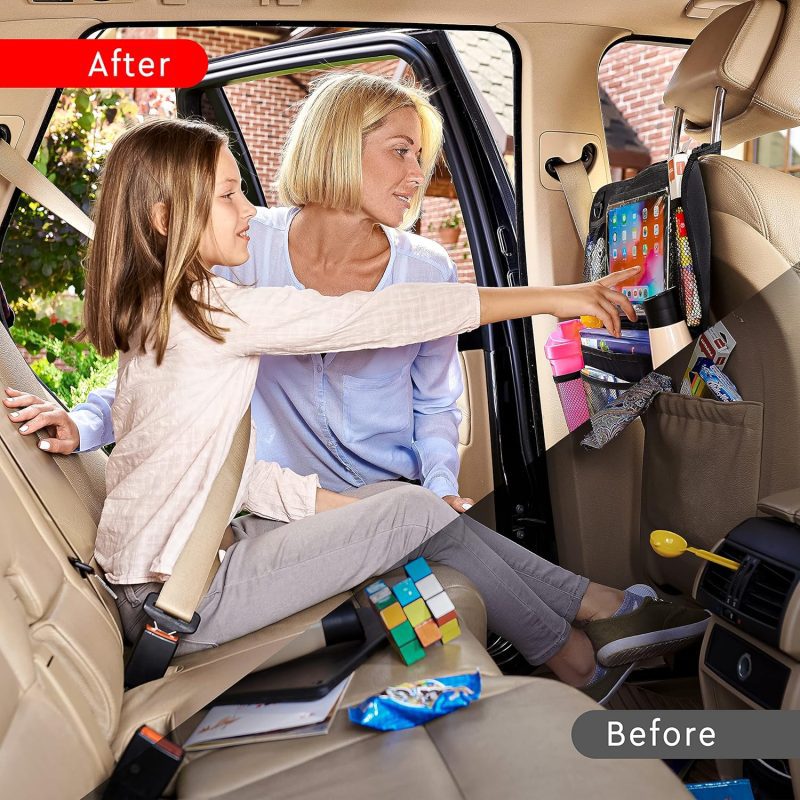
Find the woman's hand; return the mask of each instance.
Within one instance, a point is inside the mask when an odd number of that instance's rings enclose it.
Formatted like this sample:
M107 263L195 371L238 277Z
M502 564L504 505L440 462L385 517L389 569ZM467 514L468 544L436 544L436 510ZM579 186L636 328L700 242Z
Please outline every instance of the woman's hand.
M611 274L591 283L552 287L552 314L562 319L590 315L599 318L607 330L614 336L620 336L621 324L617 307L621 308L630 321L637 321L636 313L629 299L613 286L629 279L638 273L641 268L637 266Z
M326 489L318 488L316 491L316 497L315 512L318 513L343 507L349 505L358 501L358 498L350 497Z
M80 436L78 428L67 412L57 404L46 401L34 395L21 392L9 387L4 390L7 397L3 399L4 406L13 410L8 414L11 421L17 423L23 423L18 430L23 435L29 435L40 429L46 429L48 437L39 441L38 445L40 449L53 453L66 454L74 452L80 446Z
M465 512L474 505L474 500L456 495L445 495L442 499L455 510L460 513L464 513Z

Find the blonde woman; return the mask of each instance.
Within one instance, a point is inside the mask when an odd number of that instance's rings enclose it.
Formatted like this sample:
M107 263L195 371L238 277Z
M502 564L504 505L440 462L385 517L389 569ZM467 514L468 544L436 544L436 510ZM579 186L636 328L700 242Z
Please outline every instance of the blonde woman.
M125 132L108 155L95 214L97 236L89 250L85 313L85 336L105 355L121 351L113 423L117 444L106 469L108 494L98 531L96 557L108 580L118 586L120 611L127 635L134 640L146 621L140 605L167 577L194 528L241 417L252 397L261 357L391 347L462 332L481 324L540 313L568 316L589 312L610 318L616 302L633 315L629 302L606 285L629 276L628 271L594 284L555 288L489 289L447 284L391 286L380 292L351 292L335 298L296 288L238 287L210 273L211 265L238 266L247 260L250 225L256 211L241 193L238 169L221 132L203 123L159 119ZM633 661L639 646L674 648L676 642L701 633L706 620L679 613L671 606L595 584L549 563L449 508L425 488L405 485L358 500L315 488L312 508L301 518L282 522L305 501L286 489L279 466L255 458L252 449L233 513L243 505L254 514L234 522L236 535L197 610L202 620L196 633L182 639L179 653L207 647L247 634L419 555L453 566L474 581L486 601L491 627L511 640L531 663L548 663L560 678L603 699L630 671L630 663L607 670L597 665L589 636L570 623L585 622L611 631L619 659ZM43 425L59 426L64 421L37 398L10 391L5 403L24 435Z
M259 208L250 226L250 260L234 270L216 267L216 273L243 285L308 287L330 297L354 290L380 291L392 284L456 282L456 270L443 246L408 231L420 215L424 194L442 147L442 121L425 92L416 87L360 72L328 74L315 82L288 136L278 178L281 207ZM313 508L315 483L338 493L397 478L420 482L460 512L473 501L458 494L458 428L461 416L456 406L463 387L455 336L396 348L262 358L253 401L253 413L258 431L257 458L282 464L282 488L301 499L286 519L302 517ZM114 387L94 393L73 411L83 451L114 441L110 415Z

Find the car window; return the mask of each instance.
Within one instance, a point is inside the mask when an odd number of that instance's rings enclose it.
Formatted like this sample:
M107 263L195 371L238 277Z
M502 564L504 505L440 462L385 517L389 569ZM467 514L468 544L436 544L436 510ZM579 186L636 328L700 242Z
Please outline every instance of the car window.
M664 160L668 157L673 115L673 109L665 106L662 101L664 91L685 50L685 46L637 42L622 42L607 51L601 62L598 75L600 98L612 178L618 180L631 177L649 164ZM725 156L761 163L789 172L800 171L800 129L775 133L722 151ZM689 150L698 144L685 134L681 140L682 149Z
M663 93L675 68L685 52L683 47L658 45L644 42L623 42L609 49L601 61L599 71L599 91L612 178L618 180L631 177L648 165L668 158L673 112L662 103Z
M22 193L13 215L0 252L0 283L4 286L18 318L12 334L35 373L69 407L85 398L91 389L106 385L116 372L116 359L102 359L89 344L75 342L82 311L84 241L81 235ZM88 213L97 189L96 179L105 156L116 137L130 125L149 117L177 116L175 89L167 88L123 88L100 91L64 89L35 160L35 166ZM254 80L226 87L226 92L256 166L268 205L276 202L274 179L285 135L314 73L307 72ZM513 176L513 67L509 45L501 36L485 32L459 31L452 34L453 44L471 75L499 149ZM336 32L329 28L182 26L170 28L127 27L108 30L104 35L124 39L171 36L196 40L211 58L252 49L298 37ZM443 244L455 264L460 282L475 282L472 257L457 195L445 162L437 170L426 197L416 232ZM412 77L408 66L395 58L347 66L393 77Z

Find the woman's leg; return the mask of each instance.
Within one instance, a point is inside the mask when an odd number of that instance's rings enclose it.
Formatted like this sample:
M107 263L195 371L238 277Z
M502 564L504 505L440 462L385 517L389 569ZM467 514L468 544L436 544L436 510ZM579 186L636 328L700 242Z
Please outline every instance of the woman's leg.
M620 590L592 582L553 563L524 548L465 514L457 517L489 547L500 556L547 605L569 622L584 622L613 615L619 609L625 594ZM394 481L386 481L348 490L346 494L360 498L369 497L405 484Z
M492 535L487 543L462 516L457 516L444 528L402 559L398 565L420 557L455 568L474 583L486 603L489 627L512 643L526 660L533 664L546 663L565 682L575 685L583 685L591 678L595 668L594 652L588 639L582 632L572 628L566 614L570 613L574 616L588 581L546 561L504 539L501 535L486 529ZM555 610L549 602L554 600L561 610Z

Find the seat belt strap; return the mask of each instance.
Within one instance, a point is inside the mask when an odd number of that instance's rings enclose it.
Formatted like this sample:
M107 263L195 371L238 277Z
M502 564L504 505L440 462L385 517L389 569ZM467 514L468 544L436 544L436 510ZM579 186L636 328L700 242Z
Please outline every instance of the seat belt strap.
M582 161L579 159L573 162L563 163L554 162L553 167L558 175L581 246L585 248L589 227L589 218L593 197L593 193L586 168Z
M84 212L15 149L4 140L0 139L0 175L42 205L87 237L92 240L94 233L94 224Z
M212 571L218 567L218 552L236 500L249 448L251 429L251 414L249 406L236 430L228 455L213 484L197 524L160 592L151 592L145 599L143 609L152 621L142 632L125 667L125 687L130 688L163 677L177 649L181 635L192 634L201 623L196 609L209 581Z

